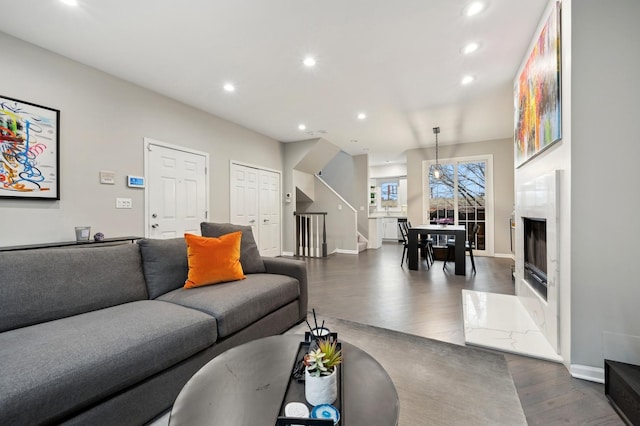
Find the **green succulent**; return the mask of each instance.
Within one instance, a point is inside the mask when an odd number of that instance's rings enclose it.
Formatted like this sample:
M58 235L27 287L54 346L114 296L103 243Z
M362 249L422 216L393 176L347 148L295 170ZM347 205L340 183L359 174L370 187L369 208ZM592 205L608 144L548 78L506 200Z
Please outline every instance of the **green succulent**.
M335 367L342 362L342 351L337 349L337 341L332 342L327 339L318 339L318 348L305 355L304 362L310 375L314 377L327 376L333 373Z

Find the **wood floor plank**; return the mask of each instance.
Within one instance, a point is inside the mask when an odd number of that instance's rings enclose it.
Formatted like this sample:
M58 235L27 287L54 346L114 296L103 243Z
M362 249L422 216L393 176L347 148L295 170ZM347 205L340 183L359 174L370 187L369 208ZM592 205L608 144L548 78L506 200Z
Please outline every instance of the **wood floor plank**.
M442 271L442 262L437 261L428 271L423 260L418 271L409 270L406 265L400 266L402 246L386 242L380 249L364 251L358 255L335 254L323 259L307 259L309 283L309 309L315 308L317 315L340 318L457 344L464 345L461 289L465 289L514 295L514 285L511 277L512 259L475 257L477 274L471 274L469 259L466 277L455 276L452 268ZM596 425L603 426L624 424L606 400L603 385L572 378L563 365L511 354L504 354L529 425Z

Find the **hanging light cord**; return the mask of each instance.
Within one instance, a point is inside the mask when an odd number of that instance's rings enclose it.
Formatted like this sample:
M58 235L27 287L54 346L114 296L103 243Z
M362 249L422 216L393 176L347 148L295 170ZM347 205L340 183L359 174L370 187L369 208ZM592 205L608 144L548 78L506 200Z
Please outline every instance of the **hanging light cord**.
M436 137L436 163L434 173L434 177L437 179L441 178L440 177L440 167L438 157L438 134L440 133L440 129L439 127L435 127L434 126L433 131Z

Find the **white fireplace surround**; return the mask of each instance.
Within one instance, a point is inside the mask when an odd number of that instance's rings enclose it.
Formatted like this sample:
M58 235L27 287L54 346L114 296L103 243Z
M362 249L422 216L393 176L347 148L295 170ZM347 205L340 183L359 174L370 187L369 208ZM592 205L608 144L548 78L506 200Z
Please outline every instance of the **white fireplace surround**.
M559 271L558 253L559 241L559 194L561 171L556 170L548 174L542 175L517 187L515 216L516 224L516 238L515 287L516 295L532 319L555 351L559 354L559 305L558 301ZM547 245L547 299L546 301L524 280L524 243L523 218L546 219Z

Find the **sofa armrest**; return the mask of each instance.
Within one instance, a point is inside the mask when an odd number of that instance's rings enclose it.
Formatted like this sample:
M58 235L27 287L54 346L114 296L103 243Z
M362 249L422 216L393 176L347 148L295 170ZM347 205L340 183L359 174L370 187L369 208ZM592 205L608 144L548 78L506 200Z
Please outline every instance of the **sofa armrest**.
M305 261L290 259L270 257L262 257L266 269L266 273L284 275L292 277L298 280L300 285L299 318L301 320L305 319L307 315L308 299L307 265Z

